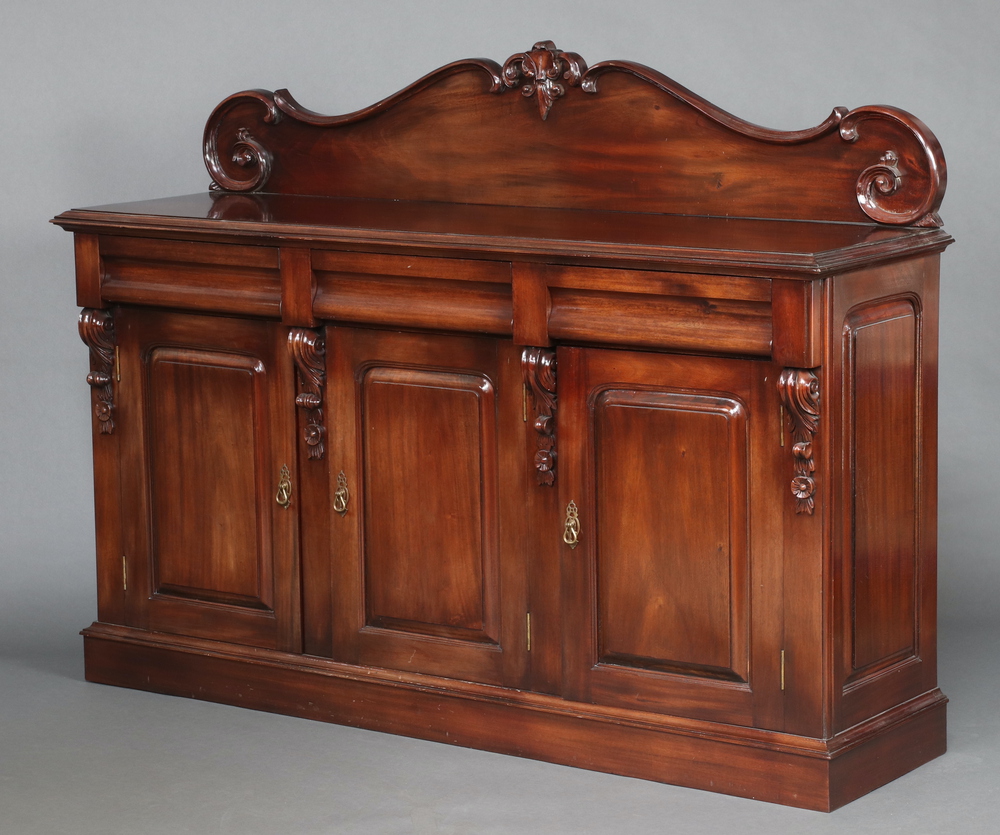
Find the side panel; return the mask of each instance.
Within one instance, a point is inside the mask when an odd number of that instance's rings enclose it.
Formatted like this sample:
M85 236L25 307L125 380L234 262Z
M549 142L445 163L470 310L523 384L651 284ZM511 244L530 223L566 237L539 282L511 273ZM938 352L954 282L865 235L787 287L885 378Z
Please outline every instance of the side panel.
M844 449L838 476L834 558L836 586L835 626L834 731L844 729L936 688L936 468L937 256L933 256L840 277L835 284L833 316L841 338L834 357L830 411L834 441Z
M859 678L889 664L916 655L918 633L916 621L917 497L917 313L912 300L895 300L862 306L849 315L845 328L845 347L849 356L850 427L853 438L853 495L854 537L852 553L852 678Z

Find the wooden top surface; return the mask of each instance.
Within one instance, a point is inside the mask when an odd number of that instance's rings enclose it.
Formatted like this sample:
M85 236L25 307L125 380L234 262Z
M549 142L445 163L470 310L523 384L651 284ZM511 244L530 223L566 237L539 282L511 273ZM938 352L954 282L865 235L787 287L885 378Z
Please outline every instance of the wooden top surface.
M629 264L660 269L699 269L746 274L824 274L914 254L943 250L953 239L941 229L859 224L811 222L417 202L331 198L289 195L208 193L72 210L58 216L55 222L68 230L217 240L234 239L250 243L309 242L353 249L403 248L419 254L468 255L602 265Z

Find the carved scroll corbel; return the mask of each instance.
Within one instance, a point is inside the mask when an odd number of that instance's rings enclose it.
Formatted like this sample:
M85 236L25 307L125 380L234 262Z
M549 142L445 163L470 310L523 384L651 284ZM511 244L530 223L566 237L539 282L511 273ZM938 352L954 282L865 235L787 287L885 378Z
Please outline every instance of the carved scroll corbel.
M556 353L552 350L540 348L526 348L522 355L522 371L526 390L530 391L535 415L533 426L539 437L534 462L538 484L546 486L552 486L555 480L556 452L555 417L557 400L556 393Z
M91 358L91 371L86 378L95 393L94 412L99 424L100 434L112 434L114 430L114 405L115 330L112 314L105 310L86 308L81 311L79 318L79 332L82 340L89 347Z
M325 341L319 332L302 328L295 328L289 332L289 347L298 370L300 389L295 401L297 406L305 411L307 420L303 435L310 459L318 460L323 458L325 450L324 442L326 430L322 406L325 381Z
M814 474L816 468L812 443L818 429L820 392L818 376L810 370L789 368L784 370L780 376L778 386L781 399L790 420L793 443L792 448L794 475L791 484L791 490L796 500L796 513L814 514L814 496L816 489Z

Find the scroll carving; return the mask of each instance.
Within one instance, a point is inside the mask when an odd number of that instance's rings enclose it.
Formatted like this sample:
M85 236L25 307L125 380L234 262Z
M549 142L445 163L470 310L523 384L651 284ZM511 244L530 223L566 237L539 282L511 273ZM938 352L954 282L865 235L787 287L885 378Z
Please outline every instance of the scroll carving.
M114 377L115 355L115 334L113 317L109 311L87 308L81 311L79 318L79 332L82 340L89 347L91 358L91 371L86 378L95 393L94 412L101 434L112 434L114 430Z
M796 500L796 513L814 514L814 498L816 487L814 473L816 468L814 459L813 440L818 428L820 391L818 377L810 369L784 369L780 376L778 386L782 402L788 413L791 426L794 475L791 484L791 490Z
M880 213L879 196L890 196L898 190L902 183L902 179L898 164L898 156L894 151L888 150L880 159L878 163L865 169L859 178L856 189L859 203L869 215Z
M900 157L896 150L887 150L877 163L864 169L859 176L856 189L859 204L864 212L875 221L895 225L914 225L924 227L940 227L942 223L937 211L943 198L947 181L947 170L942 150L936 138L922 122L904 111L882 106L870 106L856 109L846 114L840 124L840 137L848 142L856 142L861 135L859 125L865 121L880 122L897 129L901 127L916 141L920 154L911 160L915 176L908 175L902 168Z
M237 128L228 147L220 147L221 135L220 131L231 112L249 102L258 102L264 106L263 123L276 124L281 121L282 114L275 104L273 95L267 91L253 90L231 96L221 103L208 121L204 139L204 153L206 165L212 177L212 190L243 191L253 191L263 187L271 175L273 164L273 156L245 125Z
M571 86L579 86L588 67L578 54L559 51L552 41L542 41L533 45L530 51L512 56L505 62L503 69L503 80L505 85L511 88L521 85L522 96L536 98L541 118L546 119L555 101L565 95L566 88L562 81L566 82Z
M289 347L298 370L300 389L295 402L306 413L306 425L303 431L303 439L306 445L309 459L318 460L324 458L325 448L324 442L326 431L322 406L325 381L325 341L319 332L302 328L294 328L289 335Z
M556 351L540 348L526 348L522 355L522 372L526 387L531 393L535 415L533 426L538 435L537 450L534 457L534 465L539 485L552 486L555 480L556 452L555 417L557 400L556 393Z

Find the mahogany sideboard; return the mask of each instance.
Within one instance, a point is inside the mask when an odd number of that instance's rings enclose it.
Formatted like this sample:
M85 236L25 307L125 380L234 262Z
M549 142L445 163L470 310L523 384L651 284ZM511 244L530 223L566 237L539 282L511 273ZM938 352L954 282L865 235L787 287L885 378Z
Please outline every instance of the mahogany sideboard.
M453 743L814 809L831 810L945 752L945 699L936 685L936 412L939 255L951 242L937 215L947 179L940 144L917 118L891 107L838 108L816 129L783 133L742 122L651 69L621 60L594 64L544 41L500 64L482 59L452 62L369 109L327 117L300 106L288 92L245 91L223 101L207 121L203 151L213 184L206 194L68 211L53 221L74 233L81 336L91 350L99 621L84 630L87 679Z

